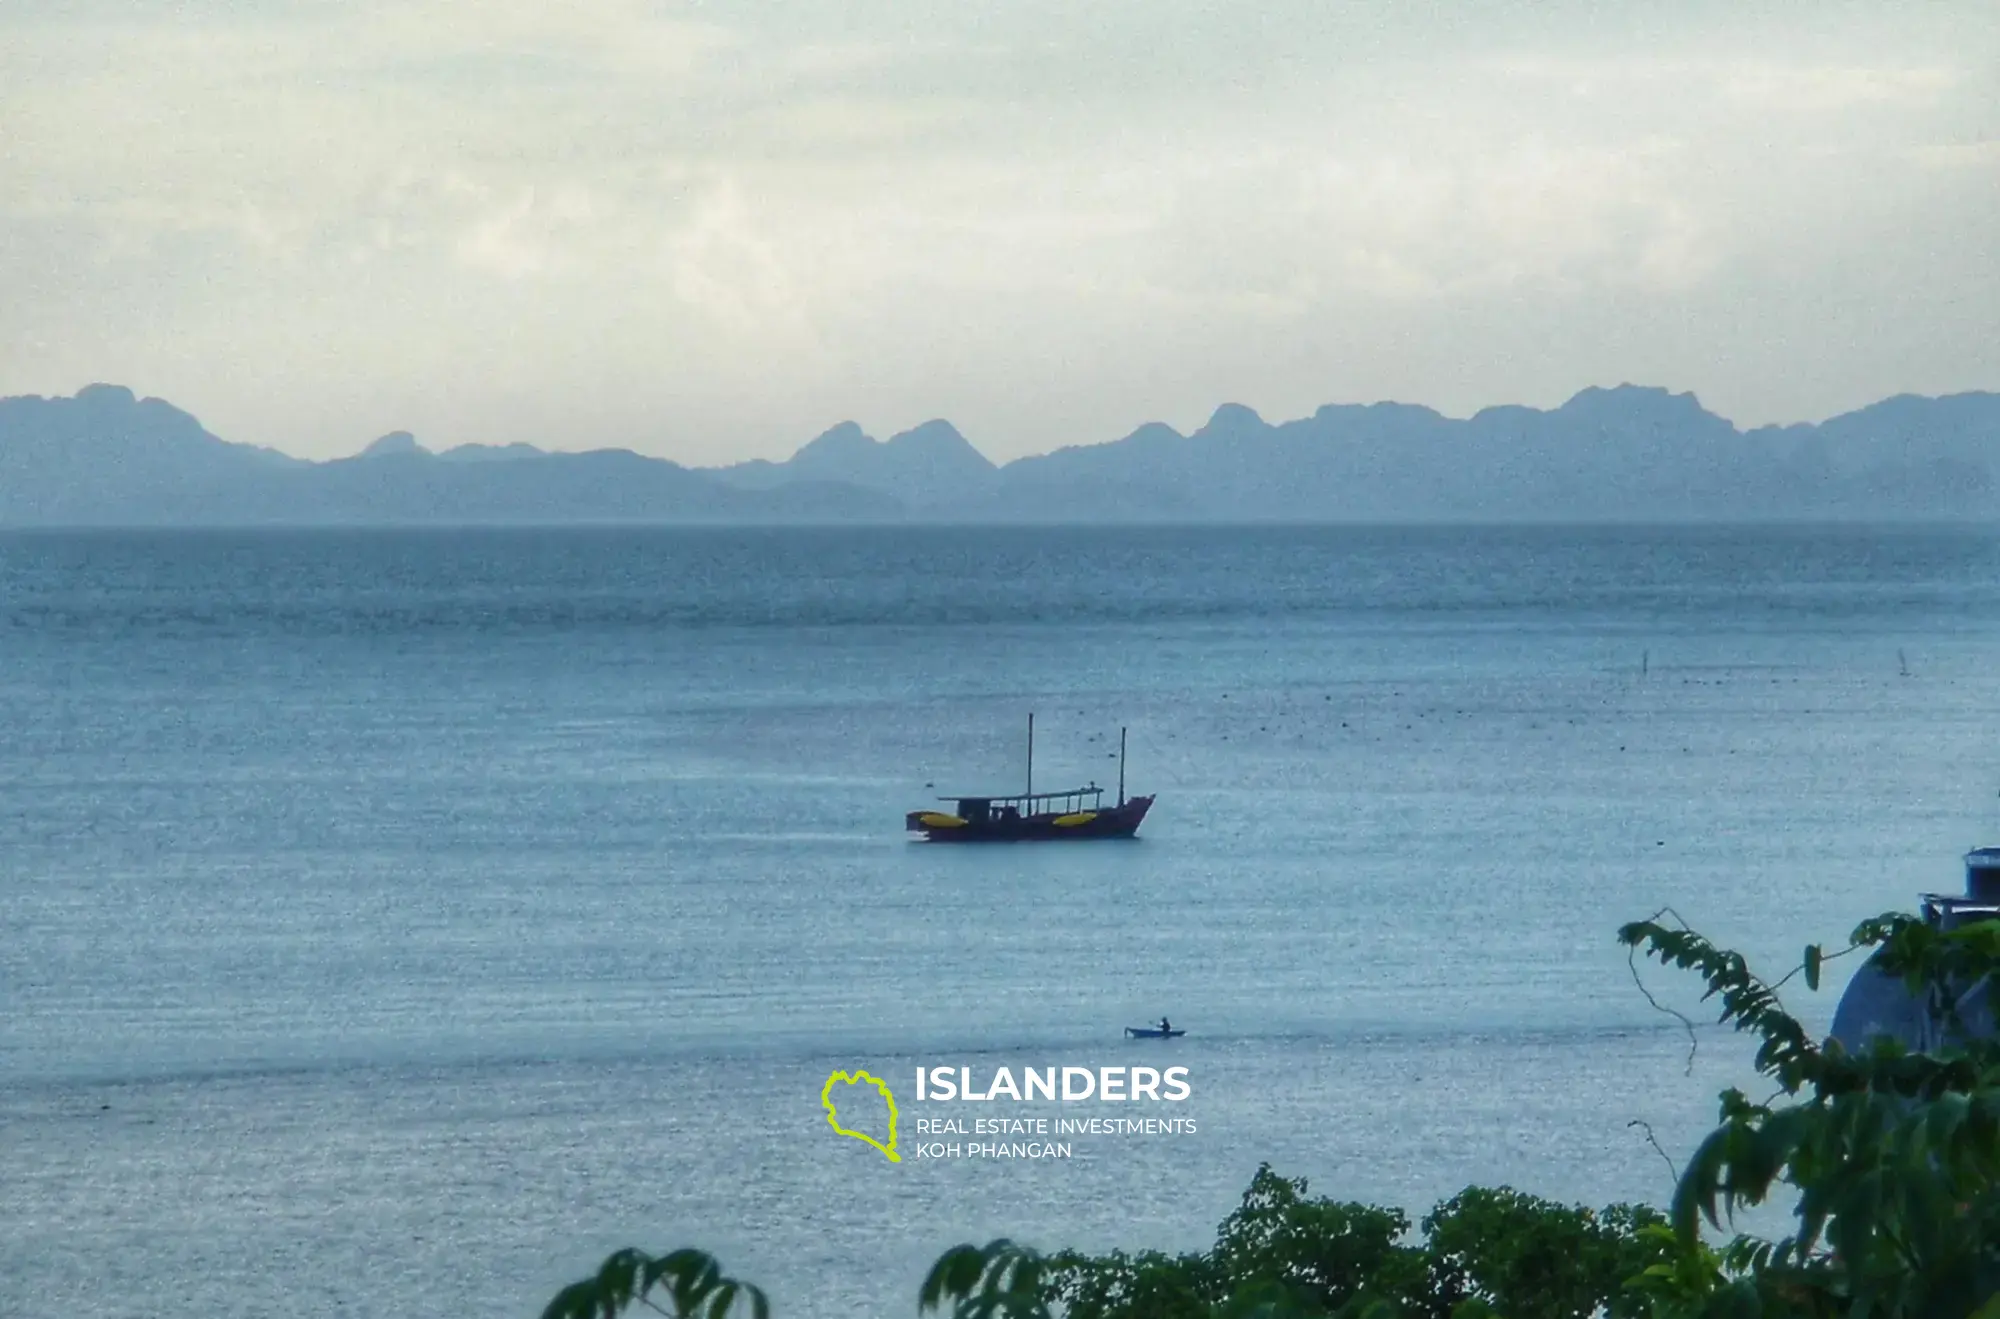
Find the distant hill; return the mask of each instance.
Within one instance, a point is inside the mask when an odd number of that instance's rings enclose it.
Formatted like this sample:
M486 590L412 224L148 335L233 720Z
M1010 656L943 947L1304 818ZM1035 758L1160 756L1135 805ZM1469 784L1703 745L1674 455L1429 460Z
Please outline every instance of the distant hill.
M723 480L745 489L769 489L804 480L849 484L892 497L911 510L941 509L961 500L969 489L984 489L998 470L947 421L932 420L883 442L872 439L854 422L844 422L813 439L783 464L760 460L712 470Z
M1741 430L1702 408L1693 395L1628 386L1584 390L1554 411L1499 406L1458 421L1422 407L1390 403L1323 407L1308 418L1271 425L1246 408L1227 404L1190 436L1153 423L1112 444L1069 448L1009 464L981 503L982 509L1068 519L1088 512L1125 519L1353 521L1665 521L1988 517L2000 459L2000 395L1896 400L1816 426Z
M0 398L0 526L678 523L961 521L1604 521L1988 519L2000 480L2000 395L1899 396L1818 424L1740 430L1687 394L1630 385L1585 389L1555 410L1495 406L1462 421L1410 404L1328 405L1307 418L1272 424L1241 405L1224 405L1192 435L1153 422L1112 443L1069 447L996 467L942 419L878 442L850 421L821 434L787 460L699 470L621 450L555 454L522 444L429 451L406 431L386 435L352 458L312 463L214 437L186 412L114 385L92 385L71 398Z
M466 446L433 455L405 431L383 436L355 457L316 463L218 439L187 414L157 399L137 400L127 388L94 384L72 398L0 398L0 525L84 526L423 525L537 525L583 523L710 523L887 520L904 516L902 503L871 490L835 482L799 480L765 491L747 491L708 474L624 450L553 454L528 446Z

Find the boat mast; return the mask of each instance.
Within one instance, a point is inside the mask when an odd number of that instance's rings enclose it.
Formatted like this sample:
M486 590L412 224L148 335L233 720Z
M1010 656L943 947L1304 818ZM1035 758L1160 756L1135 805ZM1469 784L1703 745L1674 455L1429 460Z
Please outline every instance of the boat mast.
M1034 716L1031 711L1028 716L1027 769L1027 796L1032 798L1032 768L1033 746ZM1033 803L1027 802L1025 806L1031 809Z
M1120 763L1118 793L1118 804L1122 807L1125 802L1125 767L1126 745L1126 729L1121 727L1120 751L1119 756Z

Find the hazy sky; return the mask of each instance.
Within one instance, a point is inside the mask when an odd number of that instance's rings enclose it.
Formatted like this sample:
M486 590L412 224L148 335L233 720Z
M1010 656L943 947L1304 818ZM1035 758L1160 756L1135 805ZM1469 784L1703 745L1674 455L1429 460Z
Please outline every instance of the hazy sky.
M328 457L401 427L436 447L468 441L627 446L697 464L782 454L845 417L882 436L941 414L996 458L1120 436L1147 419L1194 427L1221 401L1245 402L1275 421L1329 402L1401 398L1462 415L1494 401L1554 405L1582 386L1631 380L1689 390L1737 421L1814 420L1894 392L2000 388L2000 2L1342 3L1338 0L761 0L733 5L625 0L180 0L0 1L0 393L66 393L99 379L172 399L224 437Z

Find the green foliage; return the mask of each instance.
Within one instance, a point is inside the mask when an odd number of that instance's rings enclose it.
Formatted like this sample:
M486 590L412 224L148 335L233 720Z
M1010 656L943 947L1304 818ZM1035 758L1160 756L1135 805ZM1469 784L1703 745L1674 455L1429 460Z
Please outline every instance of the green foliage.
M1212 1252L1174 1257L1151 1252L1134 1257L1118 1251L1097 1258L1068 1251L1051 1259L1048 1274L1051 1299L1061 1304L1066 1319L1208 1319L1219 1314L1328 1314L1354 1311L1377 1297L1421 1289L1424 1272L1419 1253L1397 1244L1410 1225L1401 1211L1307 1197L1305 1181L1282 1179L1266 1165L1259 1169L1237 1210L1222 1223Z
M1402 1211L1308 1196L1306 1180L1279 1178L1266 1164L1259 1169L1239 1208L1222 1224L1211 1261L1232 1292L1247 1281L1268 1281L1283 1289L1286 1295L1330 1313L1374 1299L1397 1299L1420 1291L1424 1275L1421 1253L1398 1244L1411 1225Z
M1583 1319L1603 1311L1615 1319L1646 1314L1642 1299L1624 1293L1626 1282L1664 1259L1670 1251L1658 1234L1667 1224L1660 1212L1643 1206L1614 1205L1602 1211L1564 1206L1503 1187L1496 1190L1471 1188L1445 1203L1423 1221L1434 1296L1448 1306L1471 1300L1490 1305L1501 1315Z
M682 1249L657 1258L628 1247L609 1256L595 1275L564 1288L543 1311L542 1319L613 1319L638 1307L683 1319L732 1319L747 1309L751 1319L770 1319L770 1306L764 1292L752 1285L723 1276L716 1260L700 1250Z
M1724 1022L1759 1039L1754 1065L1775 1087L1761 1103L1732 1088L1721 1095L1720 1121L1679 1178L1669 1214L1624 1204L1597 1211L1550 1202L1506 1188L1470 1188L1435 1208L1415 1235L1402 1211L1308 1196L1306 1183L1261 1167L1208 1252L1045 1256L1006 1240L956 1247L940 1258L920 1288L919 1311L963 1319L1493 1319L2000 1319L2000 1039L1980 1036L1967 1022L1967 1003L2000 983L2000 920L1946 930L1894 913L1860 925L1845 950L1807 948L1796 974L1815 989L1827 960L1878 947L1878 964L1922 995L1943 1027L1942 1045L1917 1053L1883 1040L1856 1054L1814 1038L1783 1006L1775 983L1756 977L1741 956L1658 918L1625 926L1618 936L1633 952L1699 975ZM543 1319L611 1319L637 1306L682 1319L767 1319L770 1307L758 1289L724 1277L710 1256L686 1249L658 1259L627 1249L554 1298ZM1774 1242L1741 1233L1711 1245L1703 1228L1722 1230L1739 1209L1779 1200L1793 1209L1794 1231Z
M1050 1319L1044 1278L1045 1260L1036 1252L1001 1238L982 1248L964 1244L947 1251L932 1268L920 1290L919 1313L941 1310L950 1301L952 1319Z
M1148 1251L1133 1257L1119 1250L1097 1258L1069 1250L1050 1258L1051 1297L1063 1305L1066 1319L1099 1319L1122 1314L1144 1314L1162 1319L1210 1319L1215 1302L1224 1290L1223 1280L1207 1255L1170 1256Z
M1693 931L1649 921L1626 926L1618 937L1632 949L1701 975L1725 1022L1760 1038L1755 1065L1778 1087L1770 1100L1754 1102L1736 1088L1723 1092L1719 1126L1700 1146L1676 1189L1671 1216L1680 1257L1672 1269L1646 1272L1639 1284L1661 1315L1870 1316L1880 1319L1956 1319L1990 1307L2000 1295L2000 1042L1968 1030L1961 1007L2000 971L2000 922L1982 922L1945 930L1893 913L1858 926L1848 951L1879 945L1882 967L1925 998L1945 1029L1943 1045L1916 1054L1887 1039L1851 1055L1835 1042L1817 1043L1780 1004L1777 988L1752 974L1740 955L1718 949ZM1792 1204L1795 1230L1774 1242L1738 1234L1715 1252L1700 1241L1702 1224L1721 1229L1738 1209L1782 1198ZM1824 955L1809 947L1800 969L1815 983Z
M1614 1316L1644 1314L1642 1299L1624 1293L1627 1280L1671 1256L1672 1235L1657 1211L1621 1205L1598 1211L1548 1202L1510 1190L1470 1189L1438 1207L1424 1222L1424 1238L1410 1241L1410 1220L1398 1210L1309 1196L1305 1180L1281 1178L1266 1165L1258 1170L1238 1209L1222 1222L1212 1250L1187 1256L1063 1253L1046 1259L1041 1272L1047 1306L1069 1319L1466 1319L1503 1315L1516 1319L1582 1319L1603 1310ZM953 1319L968 1319L990 1311L960 1309ZM968 1280L975 1271L968 1261L955 1267Z

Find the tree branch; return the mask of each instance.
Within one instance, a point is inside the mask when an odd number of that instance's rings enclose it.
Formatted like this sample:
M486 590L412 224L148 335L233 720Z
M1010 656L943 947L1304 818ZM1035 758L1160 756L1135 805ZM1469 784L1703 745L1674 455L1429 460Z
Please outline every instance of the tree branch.
M1628 1122L1628 1128L1637 1127L1644 1131L1647 1142L1659 1155L1667 1165L1674 1184L1678 1186L1680 1179L1680 1174L1674 1162L1658 1141L1650 1124L1642 1120L1634 1119Z
M1636 962L1642 948L1636 943L1628 948L1628 967L1635 985L1653 1008L1680 1021L1688 1035L1690 1048L1683 1075L1691 1076L1698 1045L1694 1022L1685 1014L1660 1002L1643 982ZM1649 920L1656 923L1664 916L1670 916L1684 929L1690 928L1672 907L1662 907Z

